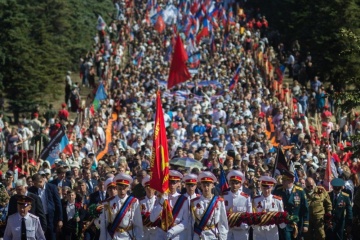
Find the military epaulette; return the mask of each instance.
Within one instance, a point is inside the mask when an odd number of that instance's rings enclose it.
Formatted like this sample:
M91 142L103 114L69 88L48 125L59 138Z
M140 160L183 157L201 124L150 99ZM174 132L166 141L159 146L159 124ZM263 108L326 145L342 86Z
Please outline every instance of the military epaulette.
M345 192L341 192L342 195L348 197L349 197L349 194Z
M104 203L109 202L116 197L114 196L112 197L110 197L100 202L100 203Z
M224 201L224 199L223 198L219 196L218 199L220 201Z
M202 195L200 194L196 194L196 197L200 197Z
M247 198L249 197L249 195L243 192L242 192L239 194Z
M273 195L273 198L280 200L282 200L282 197L275 195Z
M261 197L261 195L257 195L259 196L256 196L252 199L255 199Z
M200 199L200 195L199 197L197 197L193 199L191 199L191 203L192 203Z
M298 186L295 186L293 187L297 190L303 191L303 188Z
M35 219L39 219L39 217L33 214L29 213L29 216Z
M274 190L279 190L283 189L283 185L277 185Z

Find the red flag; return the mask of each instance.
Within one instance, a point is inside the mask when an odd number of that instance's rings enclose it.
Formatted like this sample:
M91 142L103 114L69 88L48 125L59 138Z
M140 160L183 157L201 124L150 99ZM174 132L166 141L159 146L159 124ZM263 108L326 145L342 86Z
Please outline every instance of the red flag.
M154 29L160 33L160 34L164 31L165 27L165 24L162 16L160 15L159 15L154 27Z
M168 80L168 89L169 89L178 84L186 81L191 78L191 76L186 65L188 58L187 54L185 50L181 39L179 35L177 37L171 64L170 69Z
M169 169L168 148L164 118L163 111L161 103L160 93L158 90L156 101L156 109L155 126L153 139L153 143L152 154L150 164L151 171L150 176L150 187L163 194L168 192L169 188ZM169 202L165 200L161 217L161 228L166 232L173 223L173 218L171 208Z

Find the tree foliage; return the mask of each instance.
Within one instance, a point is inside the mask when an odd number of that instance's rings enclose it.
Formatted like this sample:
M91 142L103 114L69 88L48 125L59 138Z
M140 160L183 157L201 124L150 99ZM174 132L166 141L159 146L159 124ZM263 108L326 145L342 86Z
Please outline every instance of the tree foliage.
M96 30L97 17L94 13L93 9L103 14L103 18L108 22L114 8L111 1L103 0L0 0L0 10L0 89L7 97L11 112L16 114L28 111L36 104L42 104L45 96L57 97L62 89L53 87L64 81L66 70L77 69L79 60L91 48Z
M300 41L302 54L306 54L306 52L310 52L314 60L313 63L322 80L331 81L339 89L344 88L344 83L348 84L350 79L360 74L360 69L358 66L360 62L360 58L350 55L340 54L348 47L349 39L343 38L342 29L347 29L358 35L360 24L358 20L360 16L359 0L338 0L330 1L320 0L316 1L306 0L274 0L270 1L264 0L259 0L258 3L265 12L269 21L274 28L280 31L283 41L289 45L295 40Z

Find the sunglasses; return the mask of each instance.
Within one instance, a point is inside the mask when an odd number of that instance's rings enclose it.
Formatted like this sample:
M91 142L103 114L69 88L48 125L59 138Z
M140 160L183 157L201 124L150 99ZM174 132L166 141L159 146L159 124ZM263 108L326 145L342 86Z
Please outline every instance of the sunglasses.
M174 180L170 180L169 183L171 184L175 184L179 182L175 180Z
M314 187L310 185L306 185L306 188L311 189Z

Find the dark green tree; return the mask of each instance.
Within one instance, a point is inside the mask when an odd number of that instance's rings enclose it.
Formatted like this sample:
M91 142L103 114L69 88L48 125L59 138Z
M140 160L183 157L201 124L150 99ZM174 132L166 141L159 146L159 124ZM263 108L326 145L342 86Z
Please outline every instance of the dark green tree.
M35 104L43 104L45 99L60 98L64 90L56 86L64 81L66 71L73 69L77 70L80 57L85 55L91 48L94 42L93 38L96 32L96 26L97 16L92 12L95 8L108 23L114 11L114 7L111 1L99 0L88 0L84 1L72 0L2 0L0 4L0 85L0 89L6 97L10 110L14 115L16 122L20 113L30 111Z

